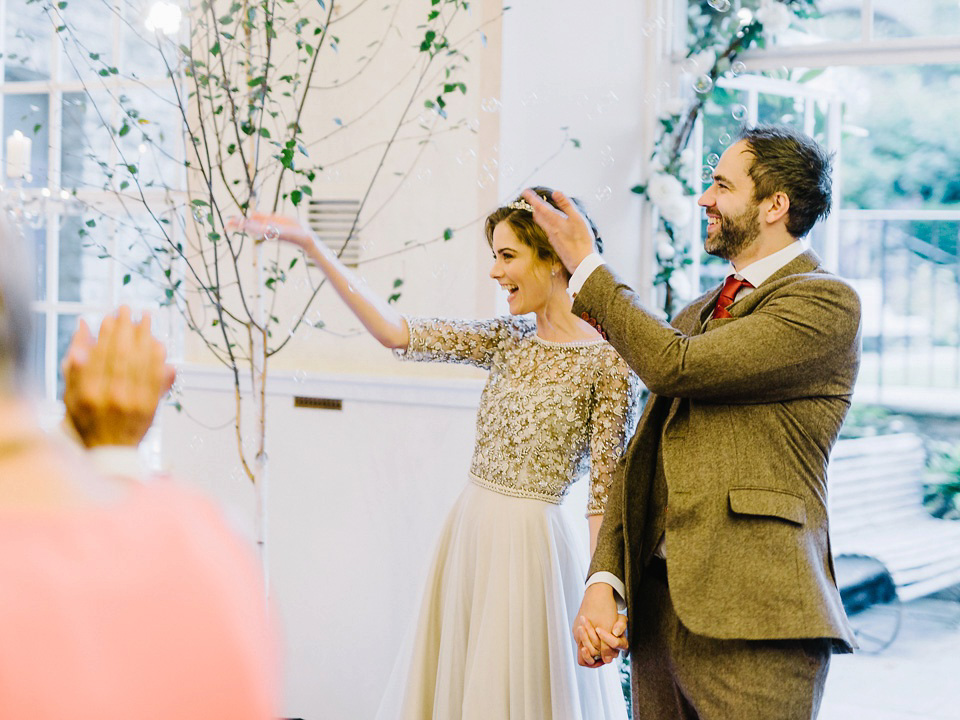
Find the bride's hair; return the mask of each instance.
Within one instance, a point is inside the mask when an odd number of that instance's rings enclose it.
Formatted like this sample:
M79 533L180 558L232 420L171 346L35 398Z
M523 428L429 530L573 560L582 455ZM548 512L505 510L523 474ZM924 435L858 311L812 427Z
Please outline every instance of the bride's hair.
M499 208L490 214L485 220L485 236L492 249L494 228L501 222L506 222L520 241L535 251L541 260L550 263L562 264L543 230L533 219L532 208L521 196L509 204ZM598 251L602 252L602 243L597 229L581 201L576 198L569 198L586 220L594 236ZM556 204L552 197L553 189L545 186L536 186L531 189L546 202L556 208ZM569 278L569 274L564 268L563 273Z

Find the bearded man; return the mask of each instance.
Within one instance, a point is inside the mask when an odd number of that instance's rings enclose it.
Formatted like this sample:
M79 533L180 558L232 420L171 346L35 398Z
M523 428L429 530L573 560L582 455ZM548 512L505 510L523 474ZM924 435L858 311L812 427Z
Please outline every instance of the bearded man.
M644 306L639 297L593 253L591 233L574 207L557 193L559 212L528 191L525 196L572 277L573 311L599 328L652 392L611 491L579 618L574 628L581 665L599 667L630 647L635 718L726 720L810 719L817 716L832 651L850 651L855 643L837 589L828 535L826 470L829 455L849 406L860 359L860 302L852 287L822 268L819 258L799 241L831 208L830 157L810 138L787 126L761 126L746 130L723 155L700 202L707 215L705 251L731 261L731 276L683 309L669 326ZM626 607L631 631L618 613L618 601Z

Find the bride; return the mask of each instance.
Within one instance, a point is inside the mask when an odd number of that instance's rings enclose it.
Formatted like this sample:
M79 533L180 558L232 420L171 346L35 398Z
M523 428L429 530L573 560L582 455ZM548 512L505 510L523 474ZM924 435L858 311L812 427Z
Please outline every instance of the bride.
M570 485L589 468L590 493L586 510L592 553L614 469L636 422L638 379L592 326L572 314L567 287L569 276L533 218L530 205L520 198L488 215L484 231L494 259L489 275L506 291L511 316L479 321L404 317L364 286L308 228L293 219L256 213L233 225L256 237L275 227L281 240L298 245L327 276L334 288L370 333L403 360L466 363L490 371L477 414L475 448L465 488L448 516L436 549L411 644L399 659L377 715L381 719L586 720L627 716L615 665L596 670L579 667L571 631L580 602L588 559L585 546L559 507ZM553 191L541 187L534 190L549 203Z

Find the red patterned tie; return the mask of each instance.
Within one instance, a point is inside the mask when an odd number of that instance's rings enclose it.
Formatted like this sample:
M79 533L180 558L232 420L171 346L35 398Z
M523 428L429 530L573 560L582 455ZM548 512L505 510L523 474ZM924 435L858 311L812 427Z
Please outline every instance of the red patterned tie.
M717 301L712 317L715 319L720 318L730 318L731 316L727 308L733 303L736 295L741 287L753 287L748 281L737 279L735 275L730 275L726 279Z

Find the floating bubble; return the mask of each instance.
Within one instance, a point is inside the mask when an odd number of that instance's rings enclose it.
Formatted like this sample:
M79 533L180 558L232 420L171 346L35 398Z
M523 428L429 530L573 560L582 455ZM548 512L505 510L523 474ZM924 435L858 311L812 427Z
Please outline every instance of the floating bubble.
M698 66L694 58L688 56L681 64L681 70L686 74L691 75L697 71Z
M203 224L204 220L204 213L200 207L194 207L192 211L192 215L196 222Z
M714 167L717 165L720 159L719 155L715 153L709 153L706 158L706 162L709 166Z
M701 170L701 179L703 182L712 183L714 168L708 165L704 165Z
M495 182L495 178L491 173L487 172L482 174L478 177L477 182L478 186L482 189L484 189L490 186Z
M641 28L641 32L643 36L649 38L656 32L658 25L653 21L649 21Z
M522 106L530 106L538 104L539 98L537 94L533 91L529 91L522 97L520 101Z
M189 444L189 448L194 451L199 451L203 448L204 442L203 438L198 435L194 435L191 439Z
M608 186L605 185L598 188L597 189L594 194L597 201L600 202L604 202L612 196L612 189Z
M430 179L432 175L432 172L430 168L422 168L417 171L416 177L418 181L425 181Z
M709 6L718 12L727 12L731 8L731 4L730 0L708 0Z
M468 162L476 159L477 155L475 150L471 148L466 148L459 151L455 159L458 164L463 165Z
M692 86L695 91L700 94L708 93L713 87L713 81L709 76L704 74L697 77Z
M743 104L738 104L733 107L731 111L732 117L736 120L741 121L745 119L747 115L747 109Z
M724 133L719 136L718 141L720 145L725 146L729 144L732 139L729 133Z
M480 122L478 118L473 118L467 121L467 126L470 130L477 133L480 127Z
M515 168L509 163L504 163L501 168L501 173L504 178L508 178L512 176L515 172Z
M498 111L501 105L500 101L497 98L491 97L485 98L481 101L481 108L484 112L493 113Z
M298 370L293 373L293 379L295 383L302 384L306 379L306 372L302 370Z
M325 173L325 177L328 182L332 183L336 183L340 182L341 176L341 171L337 168L335 168Z
M278 228L273 225L268 225L265 229L263 234L263 238L268 241L274 241L278 240L280 236L280 232Z
M733 75L736 76L740 75L746 71L746 65L741 61L736 61L732 63L730 68Z

